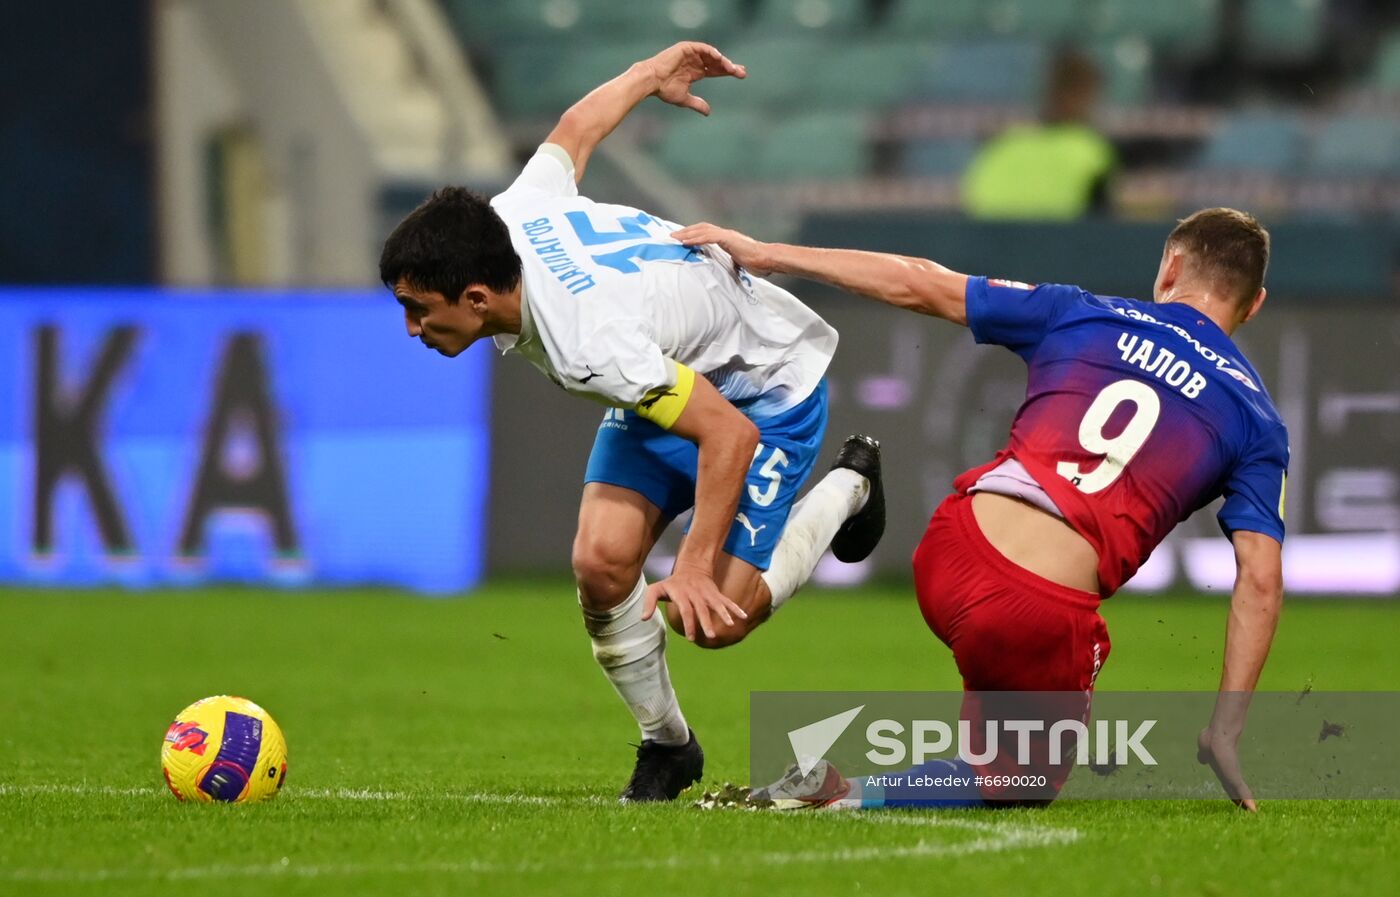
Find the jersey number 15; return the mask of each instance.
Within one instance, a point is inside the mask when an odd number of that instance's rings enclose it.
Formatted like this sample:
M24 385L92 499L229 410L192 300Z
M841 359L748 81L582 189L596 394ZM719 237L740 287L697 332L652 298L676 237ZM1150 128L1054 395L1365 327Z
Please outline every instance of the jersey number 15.
M636 261L699 261L699 255L689 247L673 242L644 242L664 234L652 234L648 228L653 224L662 229L666 225L644 212L633 216L623 216L616 219L619 231L596 230L585 212L573 211L564 214L581 243L586 246L597 246L627 242L632 244L615 250L592 255L594 262L625 274L638 273L640 269Z

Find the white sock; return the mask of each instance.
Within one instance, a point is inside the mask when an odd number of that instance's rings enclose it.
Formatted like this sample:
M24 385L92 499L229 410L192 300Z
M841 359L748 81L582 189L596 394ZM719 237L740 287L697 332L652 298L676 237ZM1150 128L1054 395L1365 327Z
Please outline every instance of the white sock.
M864 507L870 488L868 480L854 470L839 468L830 472L794 507L776 547L768 570L761 575L772 596L772 608L775 612L810 576L841 525Z
M586 627L591 637L594 657L639 724L643 738L669 745L681 745L688 741L688 727L671 684L665 657L666 625L660 608L648 622L641 619L646 581L641 577L632 593L616 608L598 612L582 607Z

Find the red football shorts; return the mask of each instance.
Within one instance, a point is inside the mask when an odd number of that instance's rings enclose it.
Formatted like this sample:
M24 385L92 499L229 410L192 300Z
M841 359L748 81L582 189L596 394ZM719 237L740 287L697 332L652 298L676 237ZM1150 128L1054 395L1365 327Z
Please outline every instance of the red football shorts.
M1088 718L1088 704L1096 676L1109 655L1110 643L1105 623L1098 612L1099 595L1053 583L1012 563L987 541L973 515L971 495L952 494L935 513L913 557L916 590L923 617L938 638L951 648L967 692L961 716L970 722L976 749L987 717L1045 718L1047 725L1056 718ZM1032 768L1016 764L1016 735L1001 735L1002 746L995 761L977 768L988 775L1045 775L1048 784L1037 797L1052 798L1069 775L1070 763L1049 764L1048 739L1032 737ZM1032 700L976 694L984 692L1057 692L1062 694ZM983 787L983 797L1014 796L999 787Z

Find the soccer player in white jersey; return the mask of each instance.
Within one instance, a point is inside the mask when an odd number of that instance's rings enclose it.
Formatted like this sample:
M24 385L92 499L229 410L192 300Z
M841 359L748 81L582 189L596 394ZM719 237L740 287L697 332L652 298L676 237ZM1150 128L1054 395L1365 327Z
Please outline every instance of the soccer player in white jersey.
M700 78L747 74L711 46L686 41L632 66L570 107L510 188L489 201L463 188L442 188L401 223L385 243L379 272L404 309L408 335L450 357L488 335L505 354L519 354L567 392L608 404L589 460L572 559L584 621L598 662L641 727L642 741L623 802L669 800L702 776L703 754L679 707L665 663L665 625L654 609L663 600L670 626L704 647L722 647L741 640L804 584L827 546L840 561L860 561L873 550L885 527L877 443L862 436L848 438L830 472L797 503L796 495L814 466L828 417L824 375L838 340L834 329L783 289L736 268L720 249L688 249L668 236L677 226L633 208L593 202L576 190L592 152L637 103L650 96L708 115L709 105L689 89ZM648 587L642 564L669 521L693 506L693 518L670 576Z

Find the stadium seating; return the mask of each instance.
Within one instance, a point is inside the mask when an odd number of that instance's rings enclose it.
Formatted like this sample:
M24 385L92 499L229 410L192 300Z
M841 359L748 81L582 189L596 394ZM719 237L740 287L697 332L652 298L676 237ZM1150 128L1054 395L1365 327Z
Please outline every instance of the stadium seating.
M1279 70L1305 66L1320 99L1355 94L1376 109L1400 94L1400 32L1346 45L1347 15L1332 16L1330 0L730 0L442 0L503 116L530 133L589 89L677 38L709 39L749 68L749 80L708 82L698 90L717 110L708 121L645 107L636 135L679 180L702 186L762 182L799 185L807 197L819 186L880 175L919 179L957 177L979 141L1039 108L1048 63L1057 47L1074 43L1096 60L1103 75L1103 118L1111 139L1143 151L1124 155L1125 173L1137 166L1209 178L1245 171L1273 175L1292 183L1400 175L1400 116L1364 111L1333 117L1312 129L1289 103L1296 100L1298 79L1281 80ZM1209 75L1223 64L1232 68L1226 84ZM1247 96L1254 107L1231 113L1230 105Z
M680 118L670 125L656 149L661 163L679 178L689 182L700 182L744 179L753 167L760 148L761 118L752 114L726 110L705 118L690 116Z
M1165 56L1180 60L1199 59L1214 50L1219 41L1221 21L1221 0L1177 0L1173 2L1146 0L1090 0L1087 16L1091 28L1101 37L1114 38L1130 35L1145 39Z
M567 33L577 25L580 14L578 3L551 4L546 0L516 0L500 3L477 0L444 0L447 12L468 46L491 47L503 40L524 42L540 38L551 33Z
M1378 55L1373 76L1373 83L1383 94L1400 95L1400 33L1390 37L1383 45Z
M1304 158L1305 136L1302 122L1296 115L1281 111L1259 111L1234 116L1222 124L1207 142L1199 162L1200 168L1217 171L1249 171L1279 174L1295 171Z
M768 0L759 6L753 27L788 32L794 29L803 29L836 33L856 30L867 23L867 3L863 0Z
M1373 176L1380 175L1400 175L1400 120L1366 114L1351 114L1329 121L1318 134L1312 146L1309 161L1310 168L1317 173L1331 175Z
M1083 16L1087 3L1083 0L994 0L982 4L984 20L993 33L1059 42L1075 37L1083 27Z
M775 183L854 178L868 169L867 121L865 116L855 113L822 111L802 114L787 119L768 128L763 144L752 168L752 179Z
M930 45L887 38L874 40L865 39L843 42L839 54L832 55L826 64L810 67L805 73L806 88L803 99L812 105L829 108L870 110L889 106L903 97L922 63L932 55L933 49Z
M923 0L894 0L879 27L887 33L907 38L926 40L942 40L980 33L985 31L984 0L945 0L936 4Z
M1149 99L1152 85L1152 67L1154 51L1151 45L1141 37L1124 36L1114 40L1096 43L1088 46L1087 51L1099 66L1103 79L1103 99L1108 104L1121 106L1138 105Z
M715 42L728 33L739 21L740 0L667 0L663 2L637 2L633 0L587 0L581 4L580 26L589 33L649 40L658 44L673 40L703 37Z
M906 145L898 166L899 174L912 177L956 177L962 175L974 157L977 147L976 141L970 138L946 138L920 141Z
M823 70L843 63L845 56L836 52L840 44L819 34L790 34L783 36L737 39L727 50L727 56L746 65L749 77L739 90L729 89L732 85L720 86L731 101L750 107L767 107L779 111L807 98L811 92L811 79L822 75ZM706 85L706 93L713 94L712 86Z
M504 117L534 117L560 113L579 92L577 82L568 77L559 57L559 48L538 43L522 45L488 60L483 66L488 84L492 91L496 106Z
M634 37L629 40L607 43L586 43L560 58L557 66L567 74L573 86L571 99L576 99L591 88L612 78L624 71L636 61L648 58L657 51L656 40Z
M1000 40L947 43L935 47L912 83L908 97L924 102L1030 104L1038 101L1048 54L1044 45L1036 42Z
M1304 63L1313 59L1321 49L1324 35L1324 0L1246 0L1243 10L1243 46L1247 57L1255 63L1270 66Z
M491 57L488 78L502 114L508 117L532 117L559 114L588 90L626 70L629 65L656 52L657 41L648 39L633 38L622 42L574 42L534 41Z
M554 35L602 36L610 40L640 38L661 42L689 38L718 39L740 24L743 0L673 0L639 3L632 0L444 0L447 11L468 45L487 49L498 46L499 41L526 42Z

